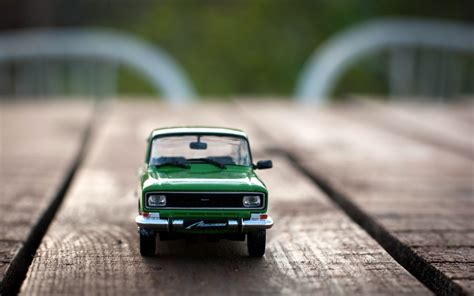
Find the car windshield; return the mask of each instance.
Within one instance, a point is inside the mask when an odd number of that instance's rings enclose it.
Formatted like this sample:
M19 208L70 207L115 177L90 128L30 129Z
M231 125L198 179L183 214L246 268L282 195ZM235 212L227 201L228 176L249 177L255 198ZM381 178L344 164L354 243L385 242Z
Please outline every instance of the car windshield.
M231 165L250 166L251 162L248 142L244 138L225 135L174 135L155 138L152 143L149 165L160 166L168 164L182 166L188 163L200 162L223 166Z

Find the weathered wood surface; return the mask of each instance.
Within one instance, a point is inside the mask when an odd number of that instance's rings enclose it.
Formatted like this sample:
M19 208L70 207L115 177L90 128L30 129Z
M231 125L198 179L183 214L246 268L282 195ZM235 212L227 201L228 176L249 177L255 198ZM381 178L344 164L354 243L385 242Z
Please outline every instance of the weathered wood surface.
M334 107L317 110L311 108L291 106L287 103L257 103L246 102L239 104L259 127L278 143L275 147L283 153L292 156L306 173L323 186L336 202L355 220L362 225L400 262L429 287L438 293L474 293L474 169L472 140L473 134L471 113L473 109L472 104L463 110L457 121L455 113L451 119L437 113L445 118L441 123L428 112L417 112L408 116L412 123L400 122L398 127L392 109L377 108L375 116L373 105L369 111L364 106ZM450 122L456 130L446 140L446 122ZM437 128L442 132L435 134ZM411 124L413 132L408 129Z
M474 160L474 103L470 102L462 102L449 105L441 104L417 104L408 102L392 104L384 103L377 103L373 100L361 99L360 100L341 111L347 116L369 124L373 127L378 127L397 134L430 144L444 150L453 152L464 156Z
M181 124L205 124L239 127L249 131L256 158L264 158L266 151L278 145L253 125L236 105L220 105L214 104L175 108L155 103L119 104L107 107L91 142L91 149L62 207L37 252L21 291L23 295L38 294L185 294L313 294L430 294L427 289L389 256L369 235L350 219L285 158L275 155L275 169L260 173L271 189L271 212L277 224L269 232L267 253L263 259L247 258L245 243L233 242L187 244L183 241L158 243L158 256L151 258L141 258L138 251L138 236L133 220L136 213L136 198L133 193L137 183L136 171L143 159L146 135L153 127ZM278 126L273 120L265 124Z
M37 233L43 231L44 223L49 210L53 205L64 185L66 176L70 173L82 144L84 133L91 114L91 108L83 103L59 103L55 102L43 103L24 102L17 104L1 103L0 108L0 242L0 293L12 288L17 280L17 275L22 273L22 269L27 268L25 261L30 255L32 244L40 242L42 235Z

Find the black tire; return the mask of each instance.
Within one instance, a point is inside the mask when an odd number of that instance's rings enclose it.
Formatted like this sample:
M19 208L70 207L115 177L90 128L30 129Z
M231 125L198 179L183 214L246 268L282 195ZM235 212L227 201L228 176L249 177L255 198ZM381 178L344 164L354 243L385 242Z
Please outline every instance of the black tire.
M251 257L261 257L265 254L266 240L266 230L258 230L253 232L249 232L247 235L247 242L248 252Z
M144 229L140 229L139 234L140 232L140 252L141 256L147 257L156 255L155 254L156 248L156 235L154 232L148 231Z

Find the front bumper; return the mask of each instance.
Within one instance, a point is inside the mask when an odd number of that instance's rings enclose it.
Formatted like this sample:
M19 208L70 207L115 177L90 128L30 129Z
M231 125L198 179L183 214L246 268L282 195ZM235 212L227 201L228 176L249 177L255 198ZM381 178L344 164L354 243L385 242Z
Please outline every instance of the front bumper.
M179 231L184 231L192 229L187 226L185 229L185 221L182 219L161 219L158 217L145 217L142 215L137 215L135 220L139 228L152 229L156 231L168 232ZM251 219L247 220L239 219L228 219L224 230L239 233L244 233L257 230L264 229L268 229L273 226L273 222L272 218L268 216L267 219ZM204 230L202 228L198 230ZM203 222L205 224L203 219L202 223Z

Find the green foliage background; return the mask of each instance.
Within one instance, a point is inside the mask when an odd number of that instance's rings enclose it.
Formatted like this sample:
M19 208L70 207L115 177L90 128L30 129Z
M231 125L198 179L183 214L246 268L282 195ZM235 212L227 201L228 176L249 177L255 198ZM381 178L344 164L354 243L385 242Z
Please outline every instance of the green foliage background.
M375 1L360 0L356 1L327 0L313 1L295 1L285 0L197 1L184 0L180 1L166 1L136 2L140 9L133 7L129 4L123 6L107 17L89 17L85 25L112 27L121 29L137 35L165 49L184 67L200 95L219 98L235 95L247 95L290 96L294 90L298 76L305 62L314 50L325 40L337 32L363 21L377 17L396 16L430 17L463 21L472 21L474 13L472 1L383 0ZM380 56L376 56L355 66L344 78L338 86L337 94L342 95L348 92L361 92L382 93L386 91L384 64ZM120 74L119 85L121 92L134 93L151 93L151 87L134 73L124 70ZM107 10L105 3L101 9Z

